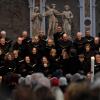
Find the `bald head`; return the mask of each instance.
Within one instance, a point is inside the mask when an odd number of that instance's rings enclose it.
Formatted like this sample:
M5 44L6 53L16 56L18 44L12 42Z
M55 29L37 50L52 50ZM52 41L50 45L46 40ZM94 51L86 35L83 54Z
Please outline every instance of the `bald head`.
M82 32L77 32L76 37L80 40L82 37Z
M48 45L51 46L54 44L54 43L53 39L49 38L47 42Z
M0 32L1 33L1 37L4 38L6 37L6 30L5 32L4 30Z
M97 44L99 44L100 42L100 38L99 37L95 37L94 39L94 43Z
M27 31L23 31L22 33L22 37L25 38L28 36L28 32Z
M22 37L18 37L17 39L17 43L20 44L22 44L23 38Z
M82 36L82 32L77 32L77 36Z
M64 33L62 37L64 41L68 40L69 39L69 35L65 33Z

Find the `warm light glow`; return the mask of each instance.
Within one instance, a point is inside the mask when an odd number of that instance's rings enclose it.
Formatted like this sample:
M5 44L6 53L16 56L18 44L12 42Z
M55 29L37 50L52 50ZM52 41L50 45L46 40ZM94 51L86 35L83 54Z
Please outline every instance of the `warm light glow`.
M92 58L91 56L91 60L95 60L95 59L94 55Z

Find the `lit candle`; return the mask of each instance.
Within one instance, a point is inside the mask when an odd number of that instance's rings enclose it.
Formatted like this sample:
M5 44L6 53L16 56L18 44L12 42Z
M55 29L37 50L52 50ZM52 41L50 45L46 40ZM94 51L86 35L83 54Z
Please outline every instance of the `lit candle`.
M94 68L95 58L93 57L91 57L91 82L95 81L94 80Z

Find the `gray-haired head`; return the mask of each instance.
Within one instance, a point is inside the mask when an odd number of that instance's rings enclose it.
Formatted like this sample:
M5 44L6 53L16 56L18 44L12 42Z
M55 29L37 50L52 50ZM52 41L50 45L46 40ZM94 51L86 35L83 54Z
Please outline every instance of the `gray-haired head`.
M44 75L41 73L33 73L31 76L31 78L32 84L36 84L35 85L39 83L39 79L44 78Z
M71 79L72 77L73 76L69 73L70 74L66 74L66 78L68 79Z
M27 75L25 78L25 85L31 85L32 83L31 75Z
M83 75L82 75L78 73L77 73L73 75L71 79L72 82L76 82L80 80L84 79Z
M68 85L67 80L65 77L60 77L59 80L59 86L67 86Z
M38 80L40 78L44 77L44 74L42 73L33 73L31 76L32 80Z
M49 78L43 77L38 80L39 84L40 84L46 87L50 88L51 86L50 80L48 79Z
M21 85L25 85L25 78L24 77L20 77L18 81L18 84Z
M37 86L44 86L50 88L51 87L50 80L47 78L41 73L35 73L31 75L31 77L33 89Z

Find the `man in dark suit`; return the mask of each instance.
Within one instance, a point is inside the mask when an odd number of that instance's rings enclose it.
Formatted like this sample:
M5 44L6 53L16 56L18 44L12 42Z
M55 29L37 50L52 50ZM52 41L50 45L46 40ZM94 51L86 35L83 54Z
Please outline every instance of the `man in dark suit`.
M84 40L86 45L87 43L91 45L93 48L94 39L95 38L90 35L90 31L86 31L85 34Z
M60 39L63 34L62 27L60 26L59 25L56 29L56 33L54 33L54 36L53 34L55 45L59 39Z

